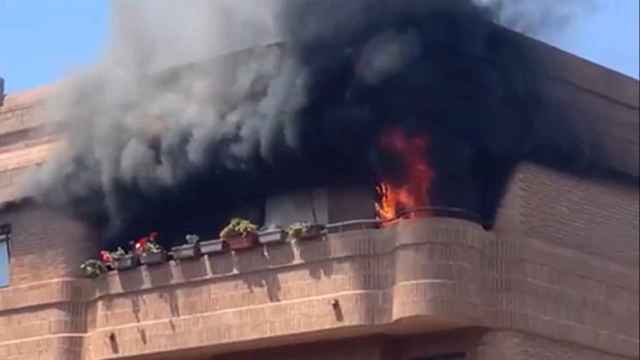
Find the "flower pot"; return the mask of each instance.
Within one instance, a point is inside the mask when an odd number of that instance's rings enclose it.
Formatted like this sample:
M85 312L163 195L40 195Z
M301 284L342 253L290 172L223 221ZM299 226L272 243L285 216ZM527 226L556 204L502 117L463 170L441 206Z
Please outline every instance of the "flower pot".
M80 267L83 273L87 277L92 278L96 278L98 277L107 271L107 267L101 262L97 260L89 260L82 263Z
M286 241L287 236L286 232L280 229L272 229L259 232L259 237L258 239L260 243L264 245L271 244L282 243Z
M223 240L228 244L230 249L236 251L244 250L249 249L253 247L257 244L258 240L257 233L246 233L248 234L233 236Z
M194 244L187 244L179 246L173 247L171 252L174 258L180 260L191 259L196 257L200 255L200 248Z
M135 256L131 255L126 255L121 257L120 257L113 260L112 263L114 270L121 271L131 269L138 265L137 264L137 259Z
M93 269L88 269L84 270L84 275L89 278L93 279L97 278L103 274L104 272L96 268L91 268Z
M221 253L225 252L226 249L224 241L219 239L215 239L217 240L204 241L199 243L200 252L203 254L210 254Z
M140 255L140 261L142 264L149 265L153 265L162 263L166 262L167 258L167 254L164 252L145 252Z
M296 239L299 240L304 241L309 240L320 239L324 235L325 227L326 226L318 224L314 224L309 226L303 234Z

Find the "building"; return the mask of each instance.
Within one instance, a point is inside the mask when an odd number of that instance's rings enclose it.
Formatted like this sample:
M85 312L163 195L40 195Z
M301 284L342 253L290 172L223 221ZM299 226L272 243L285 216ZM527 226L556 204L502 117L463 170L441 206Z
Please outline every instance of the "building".
M596 157L617 171L613 179L590 178L530 163L520 164L504 197L495 228L487 231L471 220L441 216L405 220L381 229L364 222L347 222L373 214L362 206L364 194L356 189L320 189L267 200L267 216L286 218L288 213L314 210L321 222L334 224L325 239L257 248L237 254L206 255L197 259L109 273L95 280L80 277L79 264L98 252L97 234L81 222L44 208L21 195L20 181L31 168L46 160L59 139L42 128L41 103L51 91L50 87L7 96L0 110L0 224L0 249L8 259L8 283L0 291L0 358L9 360L50 359L194 359L247 359L550 360L554 359L607 360L638 359L639 354L639 190L639 82L534 41L525 40L529 51L545 58L547 68L534 75L548 83L554 100L570 109L572 116L598 130Z

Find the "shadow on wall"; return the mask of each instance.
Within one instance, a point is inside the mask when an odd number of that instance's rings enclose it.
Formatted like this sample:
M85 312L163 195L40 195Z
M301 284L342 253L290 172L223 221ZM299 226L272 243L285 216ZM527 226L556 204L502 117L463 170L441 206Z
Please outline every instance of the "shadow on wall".
M332 276L334 271L333 266L333 261L327 261L330 255L330 250L325 237L313 240L307 241L302 245L298 246L300 257L305 263L309 264L309 275L313 278L317 280L321 279L323 276L329 278Z
M270 301L280 301L280 295L281 287L278 272L278 270L274 269L258 273L253 271L261 269L267 269L283 265L292 263L295 258L294 251L290 243L285 243L273 246L262 245L249 251L239 252L231 255L235 270L240 273L248 273L248 275L243 277L243 280L251 292L256 288L266 288L267 294Z

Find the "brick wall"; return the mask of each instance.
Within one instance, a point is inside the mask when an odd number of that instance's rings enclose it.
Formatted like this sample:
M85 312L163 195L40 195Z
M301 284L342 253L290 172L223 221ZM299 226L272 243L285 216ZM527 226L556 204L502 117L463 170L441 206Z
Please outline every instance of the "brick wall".
M621 360L637 358L617 356L586 347L564 342L554 341L544 338L516 332L504 331L496 331L494 332L489 332L482 337L476 348L473 349L469 360Z
M538 166L527 165L520 168L515 177L514 192L519 198L520 207L519 214L522 234L527 238L579 252L585 255L597 256L618 265L638 268L638 256L640 249L638 240L640 216L638 187L574 176Z
M51 129L45 128L44 123L46 118L42 112L43 108L44 98L50 92L52 88L43 87L15 95L8 95L5 102L0 108L0 204L11 202L24 198L23 188L25 175L36 165L45 161L57 145L58 138Z
M87 258L95 255L97 243L91 230L84 225L61 214L27 203L4 207L0 215L0 222L12 224L12 238L10 242L10 283L8 288L0 289L0 359L14 360L33 359L81 359L83 348L82 334L86 333L85 304L80 301L83 292L80 277L79 264Z
M625 354L637 354L639 334L639 311L638 224L639 208L637 187L578 177L526 163L518 169L502 204L496 234L501 242L498 250L506 260L499 265L505 274L513 274L504 279L499 297L500 306L507 310L500 322L506 327L605 349L615 349Z
M50 210L28 203L15 205L0 212L0 223L11 223L13 232L10 244L10 285L15 286L69 277L76 277L80 275L79 264L90 257L95 257L97 253L98 241L97 235L80 222L55 211Z

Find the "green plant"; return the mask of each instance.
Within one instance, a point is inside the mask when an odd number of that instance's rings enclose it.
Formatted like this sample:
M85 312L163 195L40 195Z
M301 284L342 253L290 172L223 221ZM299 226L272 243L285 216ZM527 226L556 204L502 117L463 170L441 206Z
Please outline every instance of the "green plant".
M155 242L155 237L147 237L139 239L134 246L134 250L136 255L141 255L147 253L157 253L164 252L164 250L160 244L156 240Z
M298 222L288 226L287 232L290 237L295 238L297 239L302 237L308 230L310 224L305 222Z
M118 247L116 251L110 253L111 258L114 260L118 260L132 254L130 252L126 252L125 250L120 247Z
M226 239L237 236L241 236L244 237L252 233L256 233L257 229L257 226L249 221L241 218L233 218L230 222L220 233L220 238Z
M107 267L101 261L94 259L89 259L80 265L81 270L83 271L84 275L90 278L96 278L102 274L107 272Z
M292 224L287 228L287 232L290 237L297 239L299 239L314 233L318 233L325 227L317 224L313 224L306 222L298 222L293 224Z
M148 253L159 253L164 251L164 250L157 242L153 242L149 241L151 242L147 242L144 248L143 252Z

